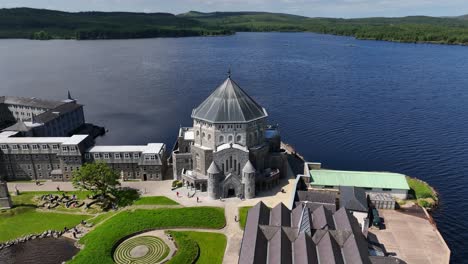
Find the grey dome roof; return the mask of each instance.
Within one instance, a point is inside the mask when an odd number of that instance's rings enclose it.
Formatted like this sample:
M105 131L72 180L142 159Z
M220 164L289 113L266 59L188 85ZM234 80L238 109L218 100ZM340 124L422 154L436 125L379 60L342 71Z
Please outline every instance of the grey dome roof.
M208 174L216 174L220 173L220 171L218 167L214 161L213 161L209 167L207 171Z
M242 172L247 173L255 173L256 171L256 170L250 161L251 160L248 160L243 168Z
M213 123L241 123L263 118L268 116L265 109L258 104L230 78L227 78L208 98L192 111L192 118L202 120Z

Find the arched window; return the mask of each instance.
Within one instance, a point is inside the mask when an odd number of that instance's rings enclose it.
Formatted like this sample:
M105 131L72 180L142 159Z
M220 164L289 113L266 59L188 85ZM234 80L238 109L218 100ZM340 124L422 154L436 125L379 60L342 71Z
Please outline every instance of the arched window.
M202 138L205 138L205 133L203 131L202 135Z
M212 139L211 138L211 134L208 134L208 140Z
M220 143L224 143L224 136L220 135L222 136L219 136L219 141Z
M200 157L198 153L196 155L196 168L199 169L200 169Z
M241 142L242 138L242 136L241 135L237 135L236 140L236 142Z
M233 137L234 136L230 135L228 137L228 142L232 142L233 141Z
M196 131L196 135L197 137L201 134L200 133L199 131Z

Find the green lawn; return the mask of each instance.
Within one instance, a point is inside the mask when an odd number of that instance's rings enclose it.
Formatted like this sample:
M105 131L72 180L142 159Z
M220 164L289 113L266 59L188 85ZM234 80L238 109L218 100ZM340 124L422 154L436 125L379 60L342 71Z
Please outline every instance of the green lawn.
M199 264L222 264L227 242L226 236L222 234L218 233L200 232L190 231L186 231L188 232L183 232L191 238L196 241L199 246L200 252L199 257L196 263Z
M429 198L436 199L436 195L435 194L432 190L430 186L426 183L417 179L411 178L412 177L407 177L407 181L410 188L414 193L417 199Z
M241 228L244 229L246 224L248 211L253 206L246 206L244 207L240 207L238 208L239 212L239 223Z
M79 224L81 220L85 220L91 217L87 215L71 214L49 213L37 212L35 208L27 207L17 207L7 211L0 212L0 242L2 242L33 233L40 233L50 229L51 230L63 230L64 226L70 228Z
M100 225L81 239L79 242L85 245L84 249L80 251L70 263L83 263L88 264L97 263L102 264L109 263L113 263L112 254L112 250L114 246L119 240L137 232L161 228L180 227L208 228L219 229L225 226L224 212L224 208L208 207L189 207L187 208L168 208L152 210L146 210L122 211Z
M95 225L109 218L118 213L118 211L109 211L109 212L98 214L98 215L94 217L89 219L87 222L92 224Z
M175 241L177 247L177 251L175 255L167 264L179 264L194 263L199 256L200 252L200 248L197 242L184 232L168 231L168 233L172 235Z
M137 205L179 205L179 203L175 202L175 201L164 196L147 196L145 197L141 197L132 204Z

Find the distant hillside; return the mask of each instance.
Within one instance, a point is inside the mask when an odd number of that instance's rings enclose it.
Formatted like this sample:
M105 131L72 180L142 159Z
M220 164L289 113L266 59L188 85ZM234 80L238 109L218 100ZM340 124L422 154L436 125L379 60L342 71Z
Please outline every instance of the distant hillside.
M311 18L289 14L258 12L217 12L207 13L192 11L182 14L176 15L165 13L94 12L82 12L74 13L28 8L15 8L13 9L0 9L0 38L21 38L44 39L58 38L87 39L133 38L152 37L175 37L231 34L242 31L272 31L299 32L303 31L339 35L353 36L359 39L366 39L405 42L420 42L468 45L468 16L440 18L442 17L415 16L391 18L373 18L351 19L327 18Z
M178 17L172 14L164 13L139 13L117 12L82 12L74 13L48 10L42 9L20 8L12 9L0 9L0 38L20 38L43 39L59 38L62 39L107 39L130 38L161 37L174 37L227 34L232 33L222 30L208 30L198 21L187 18Z

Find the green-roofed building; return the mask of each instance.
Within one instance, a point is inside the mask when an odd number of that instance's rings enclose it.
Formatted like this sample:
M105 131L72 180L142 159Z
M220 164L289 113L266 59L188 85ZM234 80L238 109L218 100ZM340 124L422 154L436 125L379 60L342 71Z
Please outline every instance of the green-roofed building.
M338 190L340 186L345 186L360 187L365 189L367 193L388 193L397 198L402 199L407 199L407 194L410 189L406 179L405 175L397 173L383 172L346 171L330 170L318 169L316 170L309 170L310 178L310 187L320 189L334 189Z

